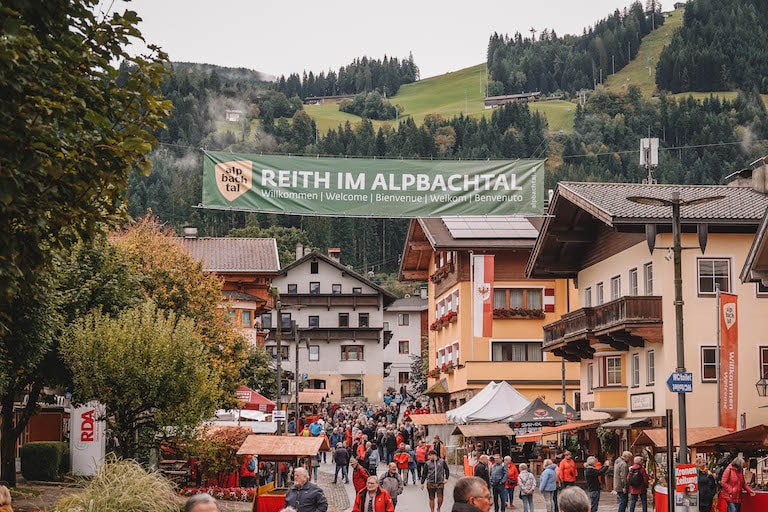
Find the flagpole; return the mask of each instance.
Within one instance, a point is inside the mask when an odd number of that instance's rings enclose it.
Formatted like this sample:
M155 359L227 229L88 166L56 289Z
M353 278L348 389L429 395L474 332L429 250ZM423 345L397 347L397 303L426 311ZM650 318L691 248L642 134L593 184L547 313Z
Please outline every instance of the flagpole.
M717 426L721 426L721 415L720 413L722 404L721 377L720 373L721 363L721 322L720 318L721 312L721 300L719 283L715 283L716 299L716 306L717 310L716 321L716 337L717 341L716 362L717 386Z
M476 293L474 279L474 267L475 265L474 254L472 250L469 251L470 261L470 286L471 292L470 315L470 348L471 360L474 360L474 343L475 339L474 334L474 327L475 297Z

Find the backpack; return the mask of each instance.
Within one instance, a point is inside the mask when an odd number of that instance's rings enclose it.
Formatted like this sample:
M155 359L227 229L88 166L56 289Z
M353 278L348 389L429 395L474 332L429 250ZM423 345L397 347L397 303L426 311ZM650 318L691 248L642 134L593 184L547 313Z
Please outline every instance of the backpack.
M641 488L644 484L644 480L640 469L631 469L629 473L629 477L628 482L631 487L637 488Z
M254 459L252 457L248 463L247 467L248 471L253 472L255 472L256 468L256 463Z

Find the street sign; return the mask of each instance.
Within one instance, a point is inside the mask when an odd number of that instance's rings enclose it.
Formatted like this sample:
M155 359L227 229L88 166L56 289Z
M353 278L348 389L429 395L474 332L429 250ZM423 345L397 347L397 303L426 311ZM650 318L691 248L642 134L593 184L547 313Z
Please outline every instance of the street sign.
M693 391L693 373L689 372L674 372L669 377L666 382L671 392L678 393L689 393Z
M273 410L272 415L273 417L273 421L283 420L283 422L286 418L286 411L282 410Z

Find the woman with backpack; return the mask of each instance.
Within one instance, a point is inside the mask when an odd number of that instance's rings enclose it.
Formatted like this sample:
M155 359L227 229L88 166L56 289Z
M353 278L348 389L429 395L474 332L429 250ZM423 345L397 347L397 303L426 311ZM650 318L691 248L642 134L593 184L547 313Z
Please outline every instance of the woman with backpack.
M743 473L744 459L740 457L736 457L724 471L721 480L721 489L720 494L725 500L727 504L727 512L739 512L741 507L742 497L742 492L748 492L751 496L755 496L755 492L746 484Z
M627 480L630 497L630 512L634 512L636 503L640 499L642 506L642 512L647 512L647 491L649 480L648 474L642 464L644 460L641 456L634 457L634 463L628 470Z

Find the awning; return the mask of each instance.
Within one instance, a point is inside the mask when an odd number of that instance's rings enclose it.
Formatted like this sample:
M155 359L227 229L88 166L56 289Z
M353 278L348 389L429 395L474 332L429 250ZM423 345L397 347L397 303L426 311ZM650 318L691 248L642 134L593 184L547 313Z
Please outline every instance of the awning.
M517 436L515 439L516 443L534 442L541 441L542 437L565 432L587 429L600 424L598 420L588 421L575 422L553 427L546 427L539 431Z
M460 434L466 437L480 438L483 437L512 437L516 433L510 428L508 423L484 423L482 424L475 424L457 425L455 429L453 430L452 435L456 435Z
M409 418L413 423L415 425L447 425L448 423L445 413L438 413L434 414L412 414Z
M326 390L308 390L299 391L299 404L317 404L321 403L325 400L328 393ZM289 403L295 403L296 396L295 394L291 396Z
M602 428L625 429L629 429L642 424L649 423L650 419L647 417L638 417L636 418L624 418L606 422L601 425Z
M255 434L274 434L277 430L277 422L249 421L241 421L216 420L205 423L212 426L237 427L248 428Z
M426 395L445 394L449 394L448 385L446 379L442 379L437 382L428 388L423 394Z
M289 460L294 457L303 457L314 456L320 451L331 451L327 436L314 437L257 435L253 434L248 436L242 444L237 453L239 455L252 454L268 460Z
M716 437L724 435L730 432L723 427L689 427L687 430L687 446ZM657 448L666 448L666 429L651 429L643 430L631 446L654 446ZM679 446L679 429L673 429L673 442L675 447Z
M740 451L744 450L748 451L765 450L768 446L768 425L757 425L747 429L733 432L695 443L689 444L689 447L694 447L698 449L714 449L719 447L731 451Z

